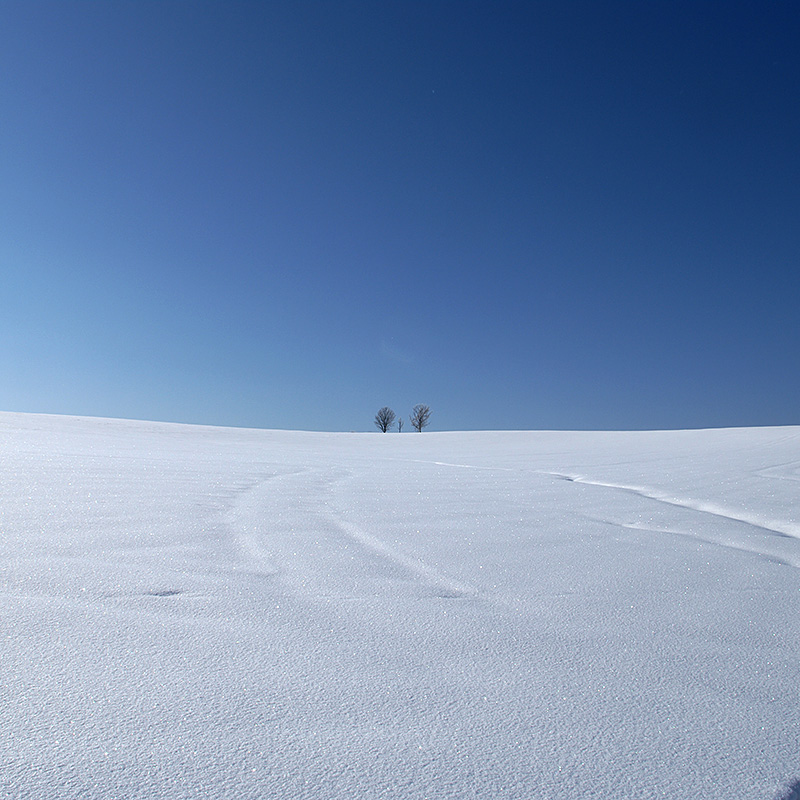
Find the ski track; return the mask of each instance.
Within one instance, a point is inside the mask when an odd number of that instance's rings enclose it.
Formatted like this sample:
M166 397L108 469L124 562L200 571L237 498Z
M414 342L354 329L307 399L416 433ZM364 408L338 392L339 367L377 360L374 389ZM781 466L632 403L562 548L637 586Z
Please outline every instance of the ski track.
M278 575L281 571L280 567L275 561L273 551L263 544L264 534L271 520L261 510L263 502L260 496L268 487L274 487L279 494L281 484L310 472L309 468L299 467L286 471L260 476L243 485L232 495L230 504L225 510L223 516L223 525L249 569L250 574L268 578Z
M766 520L760 516L732 510L713 503L703 502L690 499L673 497L647 488L595 480L580 475L548 472L543 474L548 474L555 478L572 482L618 490L661 503L710 515L730 521L741 523L763 531L770 535L785 538L800 539L800 525L784 521L774 520Z
M405 463L414 463L423 464L431 466L440 466L481 471L506 471L510 472L517 471L512 468L493 466L482 466L436 461L417 459L392 459L396 461L401 461Z
M355 525L340 518L332 518L335 524L341 532L362 547L395 566L404 569L417 581L422 583L436 596L444 598L456 598L478 595L478 590L470 585L451 579L423 561L403 553Z
M730 541L726 541L685 531L668 528L650 526L639 523L629 523L598 517L586 517L594 521L629 530L671 535L685 538L690 540L702 542L706 544L754 555L766 561L794 568L800 570L800 558L788 558L768 553L761 549Z
M331 510L326 490L336 482L337 477L305 467L287 472L269 475L240 486L224 516L224 524L250 574L266 577L293 574L302 581L303 572L318 579L331 563L350 565L349 574L338 573L328 574L323 581L335 595L342 586L353 580L352 573L360 571L374 578L391 573L402 576L402 583L419 586L428 594L442 598L474 597L479 593L475 587L453 579L421 560L389 544ZM312 472L321 487L318 494L312 494L309 500L313 510L300 514L274 500L284 494L293 497L294 487L284 485L301 476L307 481ZM274 534L275 519L292 530L292 544L287 548L285 540ZM362 550L362 556L353 556L353 544ZM313 529L309 527L309 517L314 518Z
M784 463L758 470L755 474L763 478L796 482L800 481L800 462L796 461ZM790 474L781 474L777 470L786 470L788 467Z
M734 511L712 503L673 497L643 487L593 480L581 475L540 471L539 473L571 482L619 490L661 503L743 524L755 529L783 539L800 539L800 525L779 521L765 520L759 516ZM716 539L678 530L652 527L635 523L627 523L594 517L586 517L599 522L631 530L668 534L692 539L713 545L757 556L769 562L800 569L800 557L788 557L767 552L763 549L735 542ZM778 470L800 468L800 462L794 461L758 470L755 474L767 478L794 481L800 480L800 476L774 473ZM417 463L466 469L492 471L515 471L510 468L498 467L486 467L464 464L436 461L412 460Z

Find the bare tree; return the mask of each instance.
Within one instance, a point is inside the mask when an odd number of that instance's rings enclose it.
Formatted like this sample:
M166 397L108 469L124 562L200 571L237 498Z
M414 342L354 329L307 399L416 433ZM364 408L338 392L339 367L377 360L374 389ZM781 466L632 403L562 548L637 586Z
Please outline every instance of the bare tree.
M397 424L398 432L402 432L404 422L401 416L397 420Z
M374 420L374 423L382 433L386 433L393 425L395 418L395 413L388 407L382 407L377 413Z
M429 425L431 410L429 406L423 404L419 404L414 407L410 416L410 421L413 428L419 432Z

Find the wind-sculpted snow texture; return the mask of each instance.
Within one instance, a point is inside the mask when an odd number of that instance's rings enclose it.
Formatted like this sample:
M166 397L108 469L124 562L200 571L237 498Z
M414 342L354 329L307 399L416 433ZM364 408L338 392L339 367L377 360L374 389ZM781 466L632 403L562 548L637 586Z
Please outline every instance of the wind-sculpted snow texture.
M524 432L337 434L241 430L2 413L0 420L0 797L43 800L247 798L536 799L772 800L797 789L800 769L800 428L621 433Z

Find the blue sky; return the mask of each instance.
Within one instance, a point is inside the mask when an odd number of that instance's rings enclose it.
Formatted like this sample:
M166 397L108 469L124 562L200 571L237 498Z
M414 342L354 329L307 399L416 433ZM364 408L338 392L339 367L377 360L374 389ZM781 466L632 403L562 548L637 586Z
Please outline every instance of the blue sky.
M9 410L317 430L366 430L380 405L404 415L419 401L433 407L431 429L633 429L800 423L800 8L796 3L690 2L145 2L6 2L0 9L0 409Z

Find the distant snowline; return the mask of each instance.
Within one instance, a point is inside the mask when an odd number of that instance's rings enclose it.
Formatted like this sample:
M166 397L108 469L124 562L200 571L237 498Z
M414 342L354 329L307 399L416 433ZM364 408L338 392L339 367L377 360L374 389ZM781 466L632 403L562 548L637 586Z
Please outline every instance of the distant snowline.
M556 478L572 482L620 490L662 503L708 514L736 522L740 522L765 531L770 534L788 538L800 538L800 525L778 520L767 520L761 517L742 511L733 511L717 504L687 499L672 497L660 492L640 487L593 480L580 475L549 472L542 472Z

